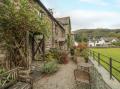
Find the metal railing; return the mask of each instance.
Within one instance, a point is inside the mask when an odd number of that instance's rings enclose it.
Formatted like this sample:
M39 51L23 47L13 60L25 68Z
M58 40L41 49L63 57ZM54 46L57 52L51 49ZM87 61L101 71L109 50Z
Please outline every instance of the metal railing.
M114 59L111 57L105 55L101 53L91 50L89 50L89 53L90 57L94 57L92 58L98 62L98 66L102 66L108 71L110 75L110 78L111 80L113 76L114 77L120 82L120 61L118 61Z

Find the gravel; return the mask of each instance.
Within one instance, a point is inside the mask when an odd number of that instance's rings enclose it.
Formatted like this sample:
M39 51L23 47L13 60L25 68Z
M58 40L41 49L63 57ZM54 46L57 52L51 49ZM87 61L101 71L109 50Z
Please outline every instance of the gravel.
M71 60L68 64L64 65L60 65L60 68L58 72L50 76L46 76L35 82L34 83L34 89L76 89L73 87L75 87L74 72L74 68L75 70L76 66Z

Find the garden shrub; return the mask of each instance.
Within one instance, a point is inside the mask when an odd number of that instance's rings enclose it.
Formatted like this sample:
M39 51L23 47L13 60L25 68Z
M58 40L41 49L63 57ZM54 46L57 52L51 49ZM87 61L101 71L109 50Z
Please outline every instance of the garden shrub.
M86 50L82 50L80 53L80 56L84 57L86 54Z
M85 49L87 48L87 44L85 43L79 43L78 47L76 47L80 49L80 52Z
M60 50L56 48L51 48L50 51L51 52L54 59L59 60L60 55L58 54L60 54Z
M53 52L52 54L49 50L47 53L46 51L45 58L45 59L47 62L55 60L54 58L53 60Z
M68 53L63 51L60 52L60 56L59 63L62 64L67 64L68 62Z
M117 47L120 47L120 41L118 42L114 42L111 44Z
M79 55L79 51L80 50L76 49L76 47L72 47L74 48L71 48L70 52L71 54L71 58L73 62L77 63L77 58L75 58Z
M48 51L50 52L47 52L45 58L46 56L46 60L47 62L51 61L55 61L61 64L67 64L68 62L68 53L60 50L56 48L52 48Z
M81 56L84 57L86 63L87 61L88 63L89 57L88 49L83 49L85 50L81 51Z
M54 61L59 61L60 57L60 50L56 48L51 48L47 53L46 51L45 58L46 56L46 61L51 61L56 60Z
M43 65L42 69L42 73L49 74L55 73L58 69L58 66L56 61L49 61L51 62L47 62Z

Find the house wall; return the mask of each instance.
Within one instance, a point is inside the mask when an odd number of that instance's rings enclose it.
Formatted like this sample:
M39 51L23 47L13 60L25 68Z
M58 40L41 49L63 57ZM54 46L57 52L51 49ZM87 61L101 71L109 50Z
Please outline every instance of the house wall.
M102 39L100 40L95 42L95 46L103 46L107 43L104 42L106 41Z
M71 46L71 26L70 17L64 17L60 18L57 18L57 19L64 28L65 30L65 37L66 41L65 45L66 45L65 49L68 50L69 50L69 49Z
M72 38L71 37L71 31L70 24L66 24L68 25L63 25L65 29L65 37L68 43L69 41L70 43L72 42L70 42ZM66 44L66 49L69 50L71 43L69 46L67 42ZM69 35L69 39L68 37Z
M46 22L47 20L48 26L47 24L49 34L48 35L48 36L45 41L45 46L46 50L50 49L51 48L55 45L55 40L53 39L58 37L59 38L66 36L62 34L64 34L65 33L63 28L58 25L58 23L56 23L44 9L45 8L40 7L42 6L38 4L39 3L35 1L37 0L29 0L31 5L32 9L36 10L36 14L39 14L41 17L41 13L40 15L41 11L43 11L43 14L41 18L42 20L44 18ZM3 60L4 60L5 56L2 52L3 52L0 48L0 61ZM19 8L19 0L15 0L16 8ZM55 28L57 33L58 31L58 34L55 33ZM28 58L32 58L31 55L31 54L28 56L31 56ZM56 46L56 47L60 47L58 46L60 45ZM30 52L31 53L31 50L29 50Z
M45 44L46 48L45 46L46 50L49 50L50 48L59 47L57 43L56 45L56 40L57 38L61 38L66 35L62 35L66 32L62 31L65 29L62 28L52 19L51 18L45 10L37 3L35 4L38 6L37 9L39 7L44 13L44 18L46 18L46 19L49 23L49 29L48 27L49 33L48 39L47 37L46 40Z
M95 47L108 47L112 46L112 43L115 42L120 41L118 39L112 38L102 38L98 39L90 40L88 43L89 47L92 47L90 46ZM95 44L95 45L94 46L94 44Z
M89 41L89 44L88 42L89 47L106 47L108 45L105 41L104 39L99 39L98 41L92 42L94 41Z
M68 24L63 25L64 29L65 27L65 32L66 34L70 34L71 32L70 25Z
M74 46L75 40L75 35L73 34L71 34L71 46Z
M88 45L90 47L94 47L96 45L92 42L89 42Z
M0 44L0 67L4 66L5 62L4 59L5 61L5 57L6 53L4 48L3 47L2 48Z
M55 44L56 47L64 49L66 46L64 42L62 44L62 48L60 45L60 41L63 40L65 41L65 32L60 30L61 28L60 27L56 25L55 33L55 37L56 45Z

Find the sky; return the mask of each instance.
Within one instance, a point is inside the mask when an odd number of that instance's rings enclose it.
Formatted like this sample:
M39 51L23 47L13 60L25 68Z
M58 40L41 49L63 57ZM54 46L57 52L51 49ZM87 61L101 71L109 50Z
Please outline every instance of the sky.
M72 29L73 30L83 29L96 28L120 28L120 0L41 0L46 7L52 9L53 9L54 15L56 18L59 17L64 17L69 16L71 17Z

